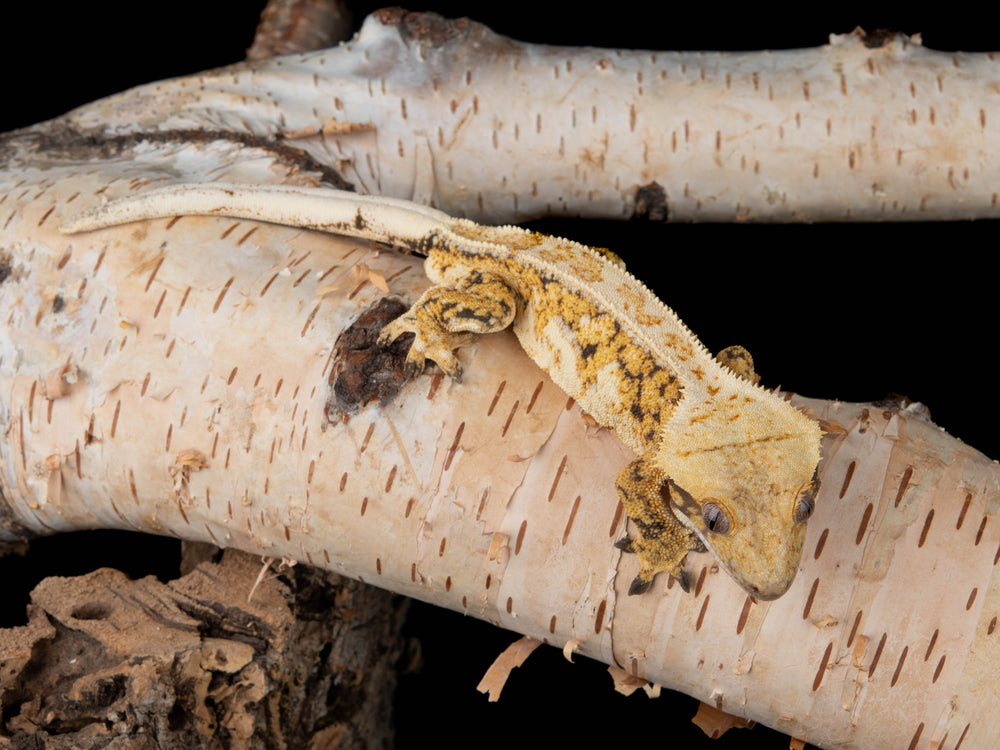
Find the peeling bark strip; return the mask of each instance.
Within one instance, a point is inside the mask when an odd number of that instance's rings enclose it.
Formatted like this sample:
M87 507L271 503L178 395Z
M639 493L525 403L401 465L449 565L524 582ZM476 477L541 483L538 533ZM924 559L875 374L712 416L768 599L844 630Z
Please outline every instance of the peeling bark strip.
M189 216L174 224L151 222L86 237L60 235L54 226L74 209L69 195L94 203L111 182L148 179L157 168L139 158L100 166L40 163L0 175L0 196L12 219L0 234L0 253L11 271L0 287L0 501L1 540L100 526L145 530L303 561L479 617L559 647L575 642L578 653L628 667L631 673L828 748L907 747L915 735L929 746L993 747L1000 732L1000 699L994 686L1000 658L998 577L1000 482L995 463L930 424L919 407L795 400L830 426L816 507L804 548L823 552L805 556L797 582L779 601L754 603L707 557L692 561L698 573L694 596L657 582L644 598L624 595L639 563L612 546L623 530L613 479L631 456L610 431L590 429L584 415L527 360L511 336L502 334L463 350L468 376L459 388L436 376L418 378L388 398L359 407L350 420L327 420L333 341L386 294L373 283L358 284L355 271L391 280L390 293L416 299L426 286L414 259L335 236L247 222ZM48 384L68 363L78 375L49 390ZM163 258L151 285L147 269ZM213 313L221 289L228 284L224 303ZM303 323L320 306L303 336Z
M291 142L265 137L246 131L222 130L215 127L190 127L173 130L158 128L142 131L130 131L115 135L107 133L85 133L64 126L61 119L19 132L18 136L0 136L0 163L20 149L47 154L51 159L60 156L69 159L104 159L123 158L150 148L163 148L188 146L220 152L233 149L244 158L256 150L269 159L273 159L286 169L312 175L324 184L341 189L348 189L352 186L340 176L338 164L317 160Z
M1000 91L990 83L1000 77L1000 64L991 53L942 53L922 47L918 36L855 33L832 37L828 45L813 49L760 52L653 52L554 47L513 41L467 19L452 20L395 9L374 13L354 40L334 49L232 67L141 87L86 106L20 137L28 139L61 127L97 139L205 128L215 130L224 121L233 137L257 137L296 150L363 190L430 203L450 213L489 222L518 221L550 214L683 221L832 221L957 219L1000 216L994 176L1000 172ZM663 198L651 201L646 187L659 185Z

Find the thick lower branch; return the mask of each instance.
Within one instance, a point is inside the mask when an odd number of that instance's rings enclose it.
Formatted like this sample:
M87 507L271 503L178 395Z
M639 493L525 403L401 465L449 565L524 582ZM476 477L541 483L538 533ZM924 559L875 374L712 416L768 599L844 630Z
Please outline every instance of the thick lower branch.
M823 746L908 746L916 735L937 742L964 734L970 747L993 740L1000 712L993 681L1000 654L997 636L1000 525L993 522L1000 499L995 464L930 425L917 408L797 401L830 428L802 569L788 594L765 604L747 597L707 555L690 559L692 595L659 581L642 597L625 595L638 563L613 545L625 531L613 479L631 456L610 432L598 430L524 355L511 335L493 335L459 351L467 375L459 386L431 372L398 388L365 390L357 381L335 395L333 377L346 356L355 365L365 346L335 346L354 321L367 321L385 291L412 301L427 284L416 260L350 240L245 221L185 216L68 238L56 229L63 214L95 204L110 178L92 169L56 166L20 173L4 191L10 218L0 232L8 273L0 285L1 488L19 525L33 533L97 527L132 528L228 546L318 566L491 621L560 647L565 646ZM143 163L116 164L115 178L125 184L145 176Z

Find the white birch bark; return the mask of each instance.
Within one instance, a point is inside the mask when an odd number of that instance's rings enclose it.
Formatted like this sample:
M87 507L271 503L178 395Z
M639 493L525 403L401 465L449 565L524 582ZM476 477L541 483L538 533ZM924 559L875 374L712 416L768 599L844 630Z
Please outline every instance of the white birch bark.
M316 565L481 618L595 658L824 747L990 747L1000 729L994 676L1000 660L996 465L926 422L917 410L798 400L834 429L824 446L823 484L797 583L781 600L755 604L704 555L693 559L697 589L689 596L660 580L645 597L624 596L637 564L612 546L624 530L613 478L630 455L611 433L589 427L582 413L525 358L510 335L489 336L461 352L467 375L461 386L429 374L342 422L326 420L332 343L343 328L382 294L375 285L383 277L392 292L411 299L426 285L417 261L355 241L248 222L186 217L67 238L55 229L63 216L147 178L146 164L131 162L101 170L70 165L4 175L0 244L9 273L0 286L0 418L0 486L11 511L6 536L100 527L136 529L215 543Z
M75 110L61 124L103 135L196 129L273 139L341 171L359 190L413 199L480 220L517 221L548 214L619 218L640 214L680 221L784 221L958 219L997 216L997 192L993 177L1000 162L1000 69L992 53L938 52L922 47L917 37L834 35L824 48L767 52L651 52L522 44L467 21L428 20L386 11L370 17L355 40L334 49L231 67L140 87Z

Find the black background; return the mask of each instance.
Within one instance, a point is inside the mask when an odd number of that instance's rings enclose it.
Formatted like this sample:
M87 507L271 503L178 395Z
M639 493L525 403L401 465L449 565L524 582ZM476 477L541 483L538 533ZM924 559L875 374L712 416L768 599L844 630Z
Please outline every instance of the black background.
M656 291L713 350L738 342L752 351L765 384L823 398L874 400L895 392L926 403L937 424L990 456L1000 456L995 429L994 359L995 222L803 225L663 225L544 221L535 227L618 251L632 271ZM627 698L614 694L603 666L580 659L569 665L555 649L541 649L511 676L499 704L488 704L474 687L491 661L516 636L459 615L415 604L408 627L422 641L424 669L404 679L396 701L399 748L430 741L438 748L567 745L572 743L699 748L787 748L787 739L761 727L710 741L687 721L696 708L692 700L672 693L653 702L640 693ZM251 40L262 1L179 0L142 9L137 2L21 4L3 10L4 43L0 45L0 132L52 117L80 104L135 85L239 61ZM708 3L622 2L587 8L582 3L506 0L500 3L410 3L407 8L474 18L509 36L533 42L655 49L751 49L814 46L857 26L923 33L924 45L938 49L993 50L997 15L942 14L953 9L936 3L931 10L841 4ZM177 542L114 532L90 532L37 541L28 561L0 559L3 596L0 625L22 624L28 589L46 574L71 575L109 564L137 575L176 575ZM354 2L358 20L379 4Z

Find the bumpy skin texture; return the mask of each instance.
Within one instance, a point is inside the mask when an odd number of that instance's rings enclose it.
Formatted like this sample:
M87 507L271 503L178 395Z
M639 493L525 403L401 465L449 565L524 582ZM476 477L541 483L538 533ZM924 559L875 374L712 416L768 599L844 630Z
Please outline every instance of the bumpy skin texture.
M167 187L116 200L64 223L63 232L85 231L138 220L190 214L229 216L316 229L392 243L427 255L425 269L434 285L405 314L385 328L379 340L388 343L406 331L416 334L406 366L416 376L429 358L457 381L463 372L454 352L474 335L513 328L526 353L599 423L612 428L639 456L620 473L616 486L627 513L640 534L619 541L620 548L638 554L642 568L630 592L646 591L657 572L667 572L689 588L682 564L687 552L709 549L746 592L765 600L784 594L796 574L816 486L815 474L820 455L820 428L778 396L755 385L752 361L746 351L734 346L714 358L673 313L624 269L612 253L512 227L486 227L406 201L330 190L283 186L210 183Z

